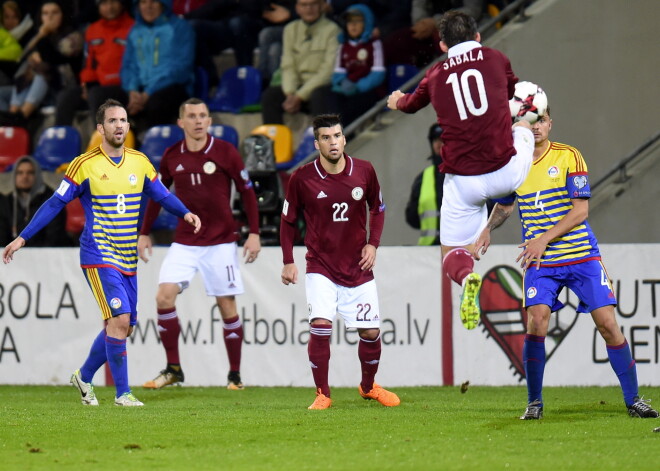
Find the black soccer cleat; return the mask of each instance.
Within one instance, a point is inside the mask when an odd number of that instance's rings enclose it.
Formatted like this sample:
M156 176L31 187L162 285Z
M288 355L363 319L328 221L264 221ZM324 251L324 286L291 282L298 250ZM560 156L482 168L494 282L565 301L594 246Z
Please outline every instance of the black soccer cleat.
M230 371L228 375L228 380L227 389L232 390L241 390L245 388L241 380L240 373L239 371Z
M540 400L537 399L529 403L524 413L520 418L522 420L537 420L543 418L543 406Z
M633 404L627 406L628 413L631 417L646 418L658 418L659 416L658 412L649 406L648 404L650 400L638 397L635 397Z

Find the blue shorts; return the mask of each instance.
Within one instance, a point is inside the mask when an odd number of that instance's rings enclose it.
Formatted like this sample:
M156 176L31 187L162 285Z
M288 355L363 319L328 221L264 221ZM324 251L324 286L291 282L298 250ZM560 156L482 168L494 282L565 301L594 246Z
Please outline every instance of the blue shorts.
M576 312L588 313L604 306L617 304L610 280L604 267L600 260L591 260L582 263L555 267L542 267L537 270L533 265L525 271L523 281L524 301L524 307L542 304L550 306L552 313L565 306L557 300L562 288L567 287L576 294L580 301Z
M101 311L103 320L107 320L118 315L130 313L130 325L135 325L137 322L137 276L128 276L112 268L100 267L102 268L83 268L84 274Z

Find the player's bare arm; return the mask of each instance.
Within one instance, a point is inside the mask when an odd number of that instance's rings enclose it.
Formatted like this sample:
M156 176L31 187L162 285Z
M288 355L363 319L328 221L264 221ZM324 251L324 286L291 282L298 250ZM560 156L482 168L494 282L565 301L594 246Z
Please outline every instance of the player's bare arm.
M521 261L521 267L526 268L533 264L539 269L541 262L541 258L549 242L566 234L578 225L583 223L586 219L588 215L588 199L572 199L573 208L554 226L547 231L536 238L525 242L518 246L523 250L516 260L516 262Z
M152 249L152 241L150 235L139 235L137 245L138 255L140 259L147 263L152 255L153 250Z
M256 260L261 249L260 239L259 235L254 233L250 233L247 238L246 242L244 243L243 254L246 263L251 263Z
M497 203L492 211L486 226L478 237L473 248L472 255L476 260L480 260L480 256L485 254L490 245L491 241L490 235L492 230L498 227L506 221L513 211L515 205L504 205L500 203Z
M394 90L390 95L387 100L387 106L392 110L396 110L398 109L397 104L398 100L405 95L404 93L399 90Z
M190 212L189 212L183 218L185 222L186 222L195 228L194 231L195 234L198 233L201 228L201 221L198 216Z
M361 254L362 257L360 261L360 267L363 271L372 270L375 265L376 255L376 247L370 244L368 244L363 247Z
M3 262L6 264L10 263L13 259L13 254L25 245L25 240L19 236L6 246L3 252Z
M281 278L283 284L287 285L292 284L296 284L298 279L298 270L294 262L289 264L285 264L282 271Z

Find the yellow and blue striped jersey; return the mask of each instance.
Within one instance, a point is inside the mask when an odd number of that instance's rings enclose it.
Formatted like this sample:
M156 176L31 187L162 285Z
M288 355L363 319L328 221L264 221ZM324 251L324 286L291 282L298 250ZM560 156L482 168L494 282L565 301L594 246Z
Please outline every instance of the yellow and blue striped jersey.
M84 209L86 221L80 240L80 259L82 268L109 267L128 275L134 275L137 267L137 237L138 237L141 201L143 192L158 202L170 193L161 183L153 166L147 157L142 153L126 147L119 163L115 163L99 146L75 158L69 165L64 178L55 193L59 199L66 203L78 197Z
M549 147L543 155L535 161L525 181L516 191L522 227L523 241L534 239L558 223L573 207L571 199L591 197L587 166L581 154L576 148L551 141ZM541 262L543 266L557 266L579 263L589 260L600 260L600 255L597 240L586 220L565 234L551 241L544 252Z

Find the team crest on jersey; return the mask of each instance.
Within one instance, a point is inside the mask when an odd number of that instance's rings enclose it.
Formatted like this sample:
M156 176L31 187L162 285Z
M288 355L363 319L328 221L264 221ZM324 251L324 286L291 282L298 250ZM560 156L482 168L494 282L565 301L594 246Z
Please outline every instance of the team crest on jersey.
M137 178L135 174L130 174L129 177L129 182L131 185L132 186L136 186L137 184Z
M352 191L351 196L352 194L353 199L357 201L361 200L364 194L364 192L362 188L360 187L355 187Z
M547 172L549 177L553 178L559 175L559 171L558 167L554 166L552 166L548 168L548 172Z
M207 161L203 166L203 171L207 174L212 174L216 171L216 167L217 168L215 163L211 161Z
M527 297L530 298L530 299L535 297L537 293L537 289L534 287L530 287L527 291Z
M120 299L116 297L114 298L112 298L110 302L110 306L115 310L120 308L122 304Z

